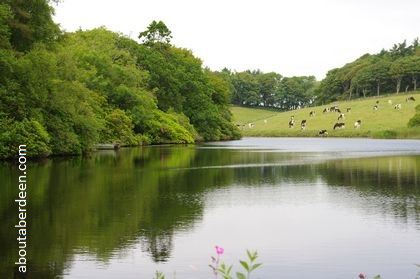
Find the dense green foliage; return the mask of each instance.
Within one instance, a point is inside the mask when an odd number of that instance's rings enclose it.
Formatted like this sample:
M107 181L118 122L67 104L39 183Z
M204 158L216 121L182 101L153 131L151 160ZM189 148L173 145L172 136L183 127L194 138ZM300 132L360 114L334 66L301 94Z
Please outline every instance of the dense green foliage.
M407 45L406 40L402 43L396 44L389 50L383 50L379 53L374 55L366 54L358 59L339 68L333 69L328 72L326 77L321 83L316 93L316 104L325 104L330 102L339 100L370 96L378 96L384 93L389 93L412 90L416 91L418 87L417 82L420 77L420 48L419 41L417 38L411 45Z
M273 72L269 73L263 73L260 71L249 71L234 73L224 70L225 75L230 82L232 87L232 103L238 105L247 106L270 107L284 110L288 110L306 106L310 104L314 101L314 90L316 81L314 76L290 77L282 77L282 75Z
M415 109L416 109L416 114L410 119L408 123L408 127L420 127L420 105L417 105Z
M27 144L29 156L44 156L50 154L80 154L93 149L97 143L113 142L128 145L167 143L191 143L197 140L216 140L238 138L239 133L230 120L231 116L228 106L230 95L230 88L223 79L216 74L202 68L202 62L187 50L170 45L170 31L163 22L154 22L140 36L145 38L142 44L102 28L92 30L61 34L58 27L51 19L52 10L47 0L31 0L25 1L11 0L0 3L0 158L16 156L18 144Z

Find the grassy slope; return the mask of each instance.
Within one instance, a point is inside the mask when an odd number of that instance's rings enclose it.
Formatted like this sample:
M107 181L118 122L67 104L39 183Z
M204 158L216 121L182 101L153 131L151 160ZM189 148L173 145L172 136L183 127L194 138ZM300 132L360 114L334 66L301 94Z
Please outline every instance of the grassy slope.
M318 136L318 131L322 129L328 130L329 136L346 137L365 137L388 138L420 138L420 129L410 129L406 128L409 120L415 113L415 106L420 103L420 92L407 94L389 95L377 98L373 97L348 101L343 101L337 102L323 106L307 108L292 111L282 112L277 112L272 110L238 107L231 107L234 119L234 123L239 124L244 136ZM345 115L345 119L337 121L338 113L334 112L324 113L322 112L324 108L333 106L337 105ZM333 130L333 127L336 122L342 122L346 123L346 128L342 129ZM295 117L295 127L291 129L288 128L289 119L293 114ZM305 130L300 130L300 124L302 119L307 119L307 126ZM361 129L354 129L354 122L360 119L362 122ZM415 96L416 102L405 102L406 96ZM376 112L373 108L377 99L379 102L379 108ZM401 111L394 109L394 105L400 103L402 107ZM309 117L309 112L313 110L317 113L315 117ZM251 122L254 123L254 127L250 129L248 125L241 126ZM346 113L347 107L351 108L351 112ZM393 104L388 104L388 100L392 100ZM268 123L263 123L265 119Z

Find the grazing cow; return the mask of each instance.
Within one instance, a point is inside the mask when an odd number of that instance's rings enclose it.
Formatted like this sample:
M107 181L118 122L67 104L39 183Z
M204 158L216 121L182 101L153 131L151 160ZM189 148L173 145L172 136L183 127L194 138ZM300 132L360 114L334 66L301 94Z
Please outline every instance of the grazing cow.
M335 123L335 124L333 128L335 130L337 128L345 128L345 123L341 122L339 123Z
M388 104L392 105L393 101L392 100L388 100Z
M401 108L401 104L396 104L394 107L394 109L396 109L400 110Z
M337 107L336 106L335 112L340 113L341 113L341 110Z
M376 103L373 108L374 110L378 110L378 105Z
M324 108L323 113L325 113L330 112L330 108Z
M323 135L328 135L328 134L327 130L323 129L324 130L319 130L319 133L318 134L322 136Z
M415 101L415 98L413 96L409 96L411 97L406 98L406 102L413 101Z
M289 124L289 128L294 128L294 116L291 116L291 117L288 124Z
M310 111L309 115L310 117L314 117L316 113L314 112L316 111Z
M354 124L354 128L360 128L361 124L361 120L357 120Z
M346 112L348 113L351 112L351 108L346 108Z
M248 126L249 124L249 128L253 128L254 127L254 123L249 123Z
M344 119L345 117L346 116L342 113L339 114L341 115L339 115L337 120Z
M338 108L338 106L332 106L331 108L330 106L330 111L334 111L333 112L337 110Z
M303 130L307 127L306 126L307 121L306 120L302 120L301 123L301 130Z

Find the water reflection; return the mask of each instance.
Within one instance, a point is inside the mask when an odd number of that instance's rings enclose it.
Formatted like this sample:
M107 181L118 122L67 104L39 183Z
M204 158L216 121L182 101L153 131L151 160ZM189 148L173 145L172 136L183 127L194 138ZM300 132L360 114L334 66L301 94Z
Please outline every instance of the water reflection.
M28 179L28 223L30 227L28 258L30 274L26 278L55 278L65 273L71 266L76 254L86 253L103 262L109 262L116 252L135 246L139 241L141 249L156 263L169 261L172 256L175 234L190 233L203 219L209 197L223 189L250 188L262 191L266 188L269 196L272 190L287 185L328 185L331 202L343 206L362 208L366 214L382 215L384 219L389 219L411 225L420 230L420 188L418 176L420 172L420 156L400 156L331 160L332 154L328 156L324 153L293 153L243 149L199 148L192 146L162 147L148 147L96 153L87 158L56 159L30 164ZM0 219L2 226L0 230L0 278L19 278L14 263L18 252L14 225L17 219L15 203L17 174L15 166L5 163L0 166L0 180L6 184L1 189ZM353 194L346 199L348 192L355 193L361 200L354 200ZM239 197L252 201L253 197ZM312 198L309 194L307 203Z

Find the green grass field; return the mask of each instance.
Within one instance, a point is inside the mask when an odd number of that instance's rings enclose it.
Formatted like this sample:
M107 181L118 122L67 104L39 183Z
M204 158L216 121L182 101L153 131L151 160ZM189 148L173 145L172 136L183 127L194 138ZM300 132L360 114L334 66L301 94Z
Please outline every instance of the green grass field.
M240 126L243 136L266 136L270 137L283 136L288 136L292 137L299 136L309 137L314 136L318 136L318 131L322 129L327 129L329 137L362 137L385 138L420 138L420 129L416 128L407 128L407 124L410 118L414 116L415 112L415 108L420 102L420 91L404 94L395 94L377 97L372 97L348 101L335 102L324 106L313 107L284 112L280 112L268 109L250 108L240 107L235 106L231 107L234 123ZM323 113L324 108L332 106L338 106L345 117L343 120L337 120L339 113L335 112L331 112ZM345 128L333 130L333 127L336 122L343 122L346 124ZM295 122L294 128L289 128L288 124L291 116L294 116ZM301 130L300 124L303 119L307 120L306 129ZM356 120L361 120L361 127L357 129L353 127ZM412 95L417 101L406 102L406 98ZM394 109L395 104L401 104L401 110ZM310 111L315 111L316 115L312 117L309 116ZM378 110L372 109L378 100ZM254 123L253 128L249 127L248 123ZM346 108L351 108L351 112L346 112ZM392 100L392 104L388 104L388 100Z

